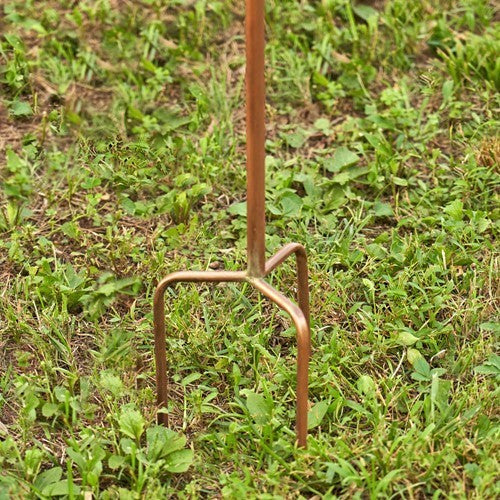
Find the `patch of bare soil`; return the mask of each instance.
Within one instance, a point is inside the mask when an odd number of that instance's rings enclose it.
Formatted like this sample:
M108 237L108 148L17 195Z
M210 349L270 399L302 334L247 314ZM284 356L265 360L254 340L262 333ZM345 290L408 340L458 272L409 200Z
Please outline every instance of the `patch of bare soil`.
M5 158L5 154L8 146L17 151L21 147L23 138L26 134L35 132L39 130L40 122L40 117L36 116L26 119L19 119L15 120L9 117L8 111L5 105L0 100L0 167L4 166Z
M360 3L371 6L371 7L380 11L384 10L386 2L386 0L363 0L362 2L358 2Z

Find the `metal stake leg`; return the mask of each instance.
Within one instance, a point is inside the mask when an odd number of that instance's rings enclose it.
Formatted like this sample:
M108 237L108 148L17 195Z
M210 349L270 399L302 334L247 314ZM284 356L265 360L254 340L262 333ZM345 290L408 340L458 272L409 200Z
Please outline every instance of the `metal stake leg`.
M183 271L172 273L159 282L155 291L153 303L154 342L155 348L157 399L157 404L159 408L166 408L168 397L167 365L166 356L166 335L165 322L164 297L166 289L176 283L183 282L232 282L245 281L246 277L245 272L210 272ZM160 413L158 417L158 423L168 425L168 414L164 413Z

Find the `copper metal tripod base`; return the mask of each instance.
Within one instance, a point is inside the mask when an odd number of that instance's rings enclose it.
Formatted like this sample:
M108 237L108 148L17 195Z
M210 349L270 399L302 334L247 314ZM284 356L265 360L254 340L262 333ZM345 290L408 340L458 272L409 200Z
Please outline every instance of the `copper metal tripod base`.
M171 273L158 284L154 296L154 332L157 392L157 403L159 408L166 408L168 399L165 316L164 305L164 295L167 288L179 282L248 282L290 315L296 327L298 348L297 363L297 385L296 424L297 442L300 447L306 447L307 431L308 396L308 369L310 349L309 298L307 260L304 247L296 243L289 243L265 263L265 270L263 276L254 276L247 272L241 271L183 271ZM292 254L296 254L298 290L297 296L298 306L270 285L263 279ZM158 422L168 426L168 415L161 412L158 416Z

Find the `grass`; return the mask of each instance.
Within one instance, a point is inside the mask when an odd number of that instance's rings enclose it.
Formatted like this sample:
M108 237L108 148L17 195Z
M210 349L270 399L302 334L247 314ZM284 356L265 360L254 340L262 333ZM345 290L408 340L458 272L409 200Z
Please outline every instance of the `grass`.
M486 0L408 1L399 0L354 2L342 0L267 2L267 175L268 253L292 240L306 244L311 270L313 353L310 369L311 427L307 452L294 447L295 340L291 321L246 286L184 287L167 296L168 350L172 383L172 432L156 426L151 304L156 281L176 269L240 269L245 265L244 76L243 2L217 1L11 0L2 4L0 51L0 349L0 498L84 498L239 497L256 498L496 498L500 493L498 473L498 244L499 89L500 85L498 11ZM275 272L272 283L293 294L292 265Z

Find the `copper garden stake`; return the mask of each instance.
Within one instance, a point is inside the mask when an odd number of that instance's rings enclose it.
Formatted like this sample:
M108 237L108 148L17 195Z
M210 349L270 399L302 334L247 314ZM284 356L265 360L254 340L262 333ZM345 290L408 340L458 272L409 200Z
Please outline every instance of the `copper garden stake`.
M171 273L159 283L154 295L154 325L157 397L158 406L163 408L167 406L168 392L167 375L164 296L166 288L180 282L248 282L290 315L296 327L298 348L297 367L297 394L296 425L297 439L299 447L306 447L308 399L308 367L310 351L309 300L307 260L304 247L297 243L289 243L269 260L265 261L265 90L264 67L265 31L264 14L264 0L246 0L246 112L247 134L247 254L248 266L246 271L183 271ZM298 280L298 306L266 282L264 278L292 254L296 256ZM168 414L160 413L158 419L161 424L168 425Z

